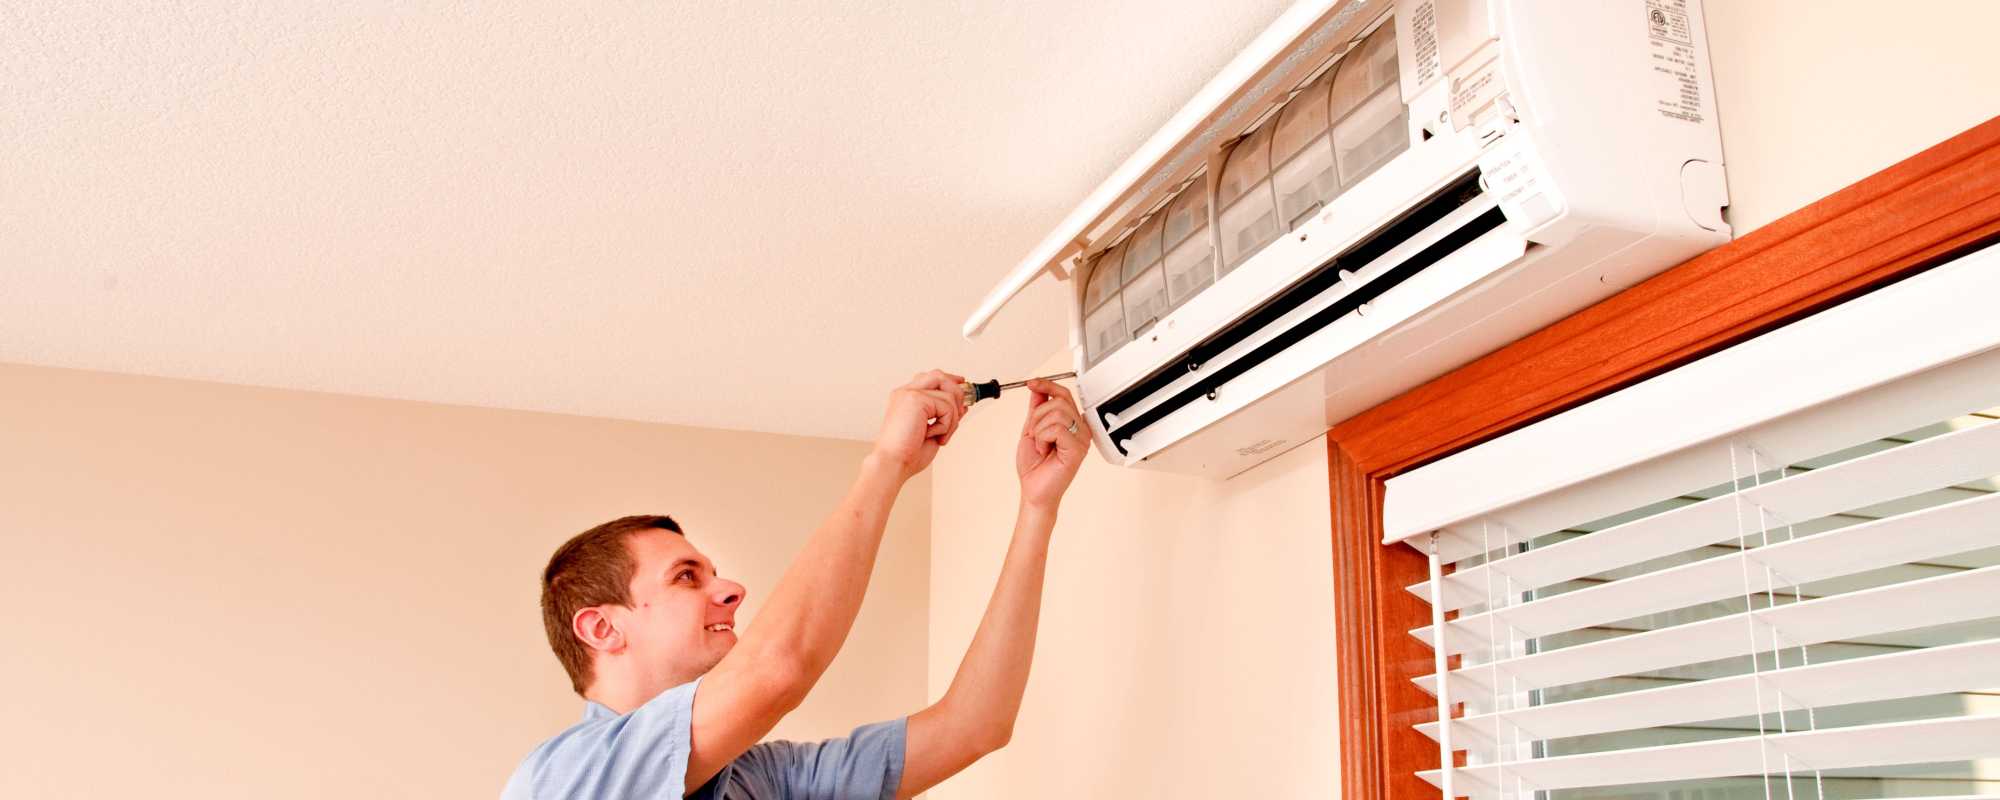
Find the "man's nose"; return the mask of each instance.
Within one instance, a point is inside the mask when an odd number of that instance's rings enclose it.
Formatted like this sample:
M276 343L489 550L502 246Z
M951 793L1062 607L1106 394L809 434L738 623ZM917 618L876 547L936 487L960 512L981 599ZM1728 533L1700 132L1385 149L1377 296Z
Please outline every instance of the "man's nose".
M723 581L712 599L717 605L731 607L739 605L747 594L747 590L740 584L728 581Z

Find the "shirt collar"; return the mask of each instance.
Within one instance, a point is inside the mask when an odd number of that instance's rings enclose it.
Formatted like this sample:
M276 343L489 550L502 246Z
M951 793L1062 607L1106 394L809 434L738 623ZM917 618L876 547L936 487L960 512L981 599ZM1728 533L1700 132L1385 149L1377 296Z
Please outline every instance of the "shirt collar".
M604 705L593 700L586 699L583 721L617 718L621 715ZM692 695L693 688L699 685L702 678L698 676L695 680L674 687L666 692L661 692L662 695L686 688Z

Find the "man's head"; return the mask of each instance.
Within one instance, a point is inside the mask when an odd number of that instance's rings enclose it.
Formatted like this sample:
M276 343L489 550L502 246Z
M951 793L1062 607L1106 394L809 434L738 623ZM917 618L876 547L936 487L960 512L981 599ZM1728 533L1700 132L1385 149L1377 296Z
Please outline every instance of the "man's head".
M541 608L547 636L578 694L587 696L594 685L614 680L647 696L703 675L726 655L736 641L734 616L746 592L740 584L720 578L712 564L684 538L677 523L667 516L627 516L599 525L575 536L556 550L543 574Z

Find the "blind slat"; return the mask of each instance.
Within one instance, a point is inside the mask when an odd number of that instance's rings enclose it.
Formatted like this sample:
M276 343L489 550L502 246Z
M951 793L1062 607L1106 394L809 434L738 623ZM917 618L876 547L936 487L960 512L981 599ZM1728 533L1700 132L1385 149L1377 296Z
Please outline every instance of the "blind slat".
M1487 601L1492 586L1524 591L1736 538L1745 506L1765 509L1783 519L1802 521L2000 473L2000 423L1990 422L1770 482L1601 530L1592 534L1465 569L1444 578L1441 599L1448 611ZM1408 589L1429 601L1430 585L1427 580ZM1754 532L1758 523L1751 508L1746 524Z
M1751 652L1865 637L1889 632L1970 621L1993 616L2000 607L2000 565L1910 581L1751 612L1716 618L1452 670L1451 694L1457 698L1492 693L1496 687L1518 691L1543 688L1746 655ZM1428 693L1436 694L1436 675L1425 675L1413 680Z
M1965 760L1988 754L2000 736L2000 716L1983 715L1825 729L1537 759L1457 768L1455 774L1459 797L1497 794L1499 776L1517 777L1530 789L1548 790L1759 774L1780 771L1789 756L1793 772ZM1439 784L1440 770L1427 770L1418 774L1434 785Z
M1727 677L1578 700L1479 714L1453 720L1454 740L1489 749L1519 731L1539 740L1749 716L1764 712L1826 706L1980 690L1996 684L1993 665L2000 662L2000 639L1990 639ZM1419 725L1418 729L1435 740L1440 728L1436 722ZM1770 695L1760 709L1757 680Z
M1775 574L1778 589L1874 569L1957 554L2000 543L2000 492L1756 548L1749 552L1755 584L1761 589L1763 569ZM1466 615L1448 623L1447 653L1475 652L1489 648L1488 634L1538 637L1743 595L1743 568L1735 556L1709 558L1487 612ZM1434 630L1428 624L1411 633L1433 647Z

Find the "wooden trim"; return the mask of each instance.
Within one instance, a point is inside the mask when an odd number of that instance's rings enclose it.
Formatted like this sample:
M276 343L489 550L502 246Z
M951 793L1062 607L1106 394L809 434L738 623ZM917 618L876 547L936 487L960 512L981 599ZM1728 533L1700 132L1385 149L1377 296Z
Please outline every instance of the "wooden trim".
M1423 794L1431 788L1411 770L1395 770L1392 765L1437 759L1437 745L1413 727L1435 719L1434 704L1411 680L1432 670L1430 650L1407 633L1413 620L1428 621L1426 605L1404 588L1427 576L1427 561L1408 548L1380 547L1382 481L1371 479L1336 441L1330 451L1336 576L1336 623L1340 684L1341 775L1344 797L1403 797ZM1367 746L1347 746L1347 742L1367 742Z
M1372 644L1379 640L1376 615L1368 613L1377 606L1373 597L1374 555L1382 549L1377 544L1380 515L1372 507L1368 477L1338 442L1329 442L1330 499L1332 503L1334 584L1337 668L1340 742L1381 742L1385 737L1377 710L1385 705L1380 698L1380 661ZM1340 783L1345 797L1385 797L1384 750L1378 745L1340 748Z
M1434 796L1437 792L1413 773L1437 766L1436 745L1411 727L1435 719L1434 701L1409 681L1430 671L1430 652L1405 631L1429 623L1428 610L1404 588L1427 578L1426 560L1409 547L1380 545L1383 482L1400 472L1524 426L2000 239L2000 117L1996 117L1726 245L1715 249L1339 424L1328 435L1340 714L1342 796L1351 800Z

